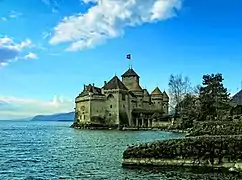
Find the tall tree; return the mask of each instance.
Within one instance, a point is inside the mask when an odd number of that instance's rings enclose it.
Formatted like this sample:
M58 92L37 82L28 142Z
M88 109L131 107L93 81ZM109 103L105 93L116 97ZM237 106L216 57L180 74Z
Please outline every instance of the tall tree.
M183 74L173 75L174 74L170 75L169 82L168 86L169 86L170 105L173 111L177 105L182 101L186 94L187 94L191 92L191 84L189 79L186 75L186 77L184 77L181 75Z
M212 120L216 119L220 120L222 116L224 116L229 111L230 107L229 102L230 102L229 95L230 95L227 91L227 90L223 85L222 81L224 80L222 76L222 74L218 73L219 74L204 75L203 78L203 85L200 89L199 100L200 100L201 108L201 112L200 116L201 120L214 119Z

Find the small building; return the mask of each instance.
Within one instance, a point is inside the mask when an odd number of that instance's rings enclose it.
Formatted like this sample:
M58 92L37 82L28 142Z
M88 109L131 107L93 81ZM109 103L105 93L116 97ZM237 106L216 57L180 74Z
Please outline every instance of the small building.
M76 105L75 110L75 124L85 125L100 126L111 126L118 127L122 126L131 127L152 127L152 122L154 118L154 114L167 115L168 111L169 98L166 92L161 92L159 88L157 87L150 93L145 89L142 88L140 84L140 79L139 75L135 72L133 68L129 68L122 76L122 81L115 75L112 79L107 82L105 80L102 88L94 86L94 84L84 85L83 91L76 97L75 101Z

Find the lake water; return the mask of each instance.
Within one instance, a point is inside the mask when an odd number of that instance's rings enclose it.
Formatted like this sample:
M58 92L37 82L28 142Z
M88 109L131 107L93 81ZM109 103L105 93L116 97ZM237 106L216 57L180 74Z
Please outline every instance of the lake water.
M70 128L71 122L28 122L0 121L0 180L30 179L109 179L113 180L136 179L162 179L166 180L187 179L191 180L196 179L200 180L205 179L239 179L238 175L219 173L220 172L201 173L188 170L170 169L149 169L145 168L139 169L138 168L130 169L122 168L121 163L122 153L126 148L127 144L142 142L146 142L155 140L182 137L178 134L156 131L105 131L83 130L77 130Z

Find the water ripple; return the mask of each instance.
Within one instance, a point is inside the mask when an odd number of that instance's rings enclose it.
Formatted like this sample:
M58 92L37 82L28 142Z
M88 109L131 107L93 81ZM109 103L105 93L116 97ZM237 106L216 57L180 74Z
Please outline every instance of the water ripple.
M155 140L171 138L179 138L179 134L168 133L156 131L152 132L142 132L100 131L76 130L69 128L70 123L66 122L6 122L0 122L0 180L8 180L23 179L28 180L43 179L87 179L96 180L103 179L120 180L131 179L135 180L142 179L149 179L180 180L184 179L189 180L198 179L196 180L215 179L240 179L237 175L226 174L217 172L207 173L203 174L196 172L184 170L170 169L146 169L142 168L128 169L121 168L121 163L122 153L128 144L144 142Z

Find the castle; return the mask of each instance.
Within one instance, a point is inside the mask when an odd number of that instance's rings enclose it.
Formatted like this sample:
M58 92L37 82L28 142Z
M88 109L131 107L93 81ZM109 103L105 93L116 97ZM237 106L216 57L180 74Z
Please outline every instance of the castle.
M166 115L168 114L168 108L169 98L166 92L161 92L157 86L150 95L147 89L143 89L140 85L139 80L140 78L133 68L129 68L122 76L122 82L116 75L108 82L104 81L104 86L101 88L93 86L95 84L84 85L83 91L76 97L75 101L76 105L75 110L75 119L74 123L83 125L104 126L111 126L118 127L122 126L131 127L152 127L152 124L156 117Z

